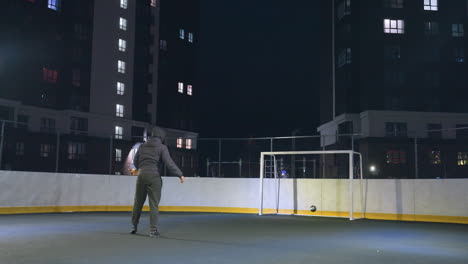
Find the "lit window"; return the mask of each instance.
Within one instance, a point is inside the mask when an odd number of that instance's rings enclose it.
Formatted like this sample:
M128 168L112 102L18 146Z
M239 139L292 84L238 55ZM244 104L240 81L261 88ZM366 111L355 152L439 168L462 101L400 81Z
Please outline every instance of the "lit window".
M167 51L167 41L165 40L160 40L160 49L164 51Z
M78 86L76 87L80 86L81 82L81 73L79 69L73 69L72 72L72 85L74 86Z
M118 63L118 72L121 73L125 73L126 67L126 63L123 61L119 60Z
M464 35L464 25L462 24L453 24L452 27L452 36L455 37L463 37Z
M346 49L342 49L339 54L337 60L338 60L337 65L337 67L341 67L345 65L346 64L351 64L352 55L351 54L351 48L344 48Z
M177 148L182 148L183 146L183 139L179 137L178 139L177 137Z
M468 165L468 152L458 152L457 155L457 165L460 166L464 166Z
M117 82L117 94L120 95L124 95L125 93L125 84L120 82Z
M120 0L120 7L124 9L127 9L128 5L128 0Z
M392 150L390 150L386 152L386 163L389 164L406 164L406 152L404 151Z
M120 18L120 23L119 21L120 29L126 31L127 29L127 20L123 18Z
M440 165L441 163L441 152L438 150L434 150L430 151L429 155L430 161L431 164L436 165Z
M424 25L424 29L425 35L429 36L433 36L438 34L439 32L439 26L437 22L425 22Z
M151 0L150 3L151 7L156 7L156 0Z
M179 38L181 39L185 39L185 30L183 29L179 29Z
M120 39L119 40L118 44L119 46L119 51L125 52L126 50L126 46L127 46L126 44L126 40Z
M187 94L189 95L193 95L192 85L187 85Z
M70 142L68 144L68 158L69 160L73 160L84 159L84 158L86 154L86 147L84 143L80 143Z
M124 117L124 106L120 104L116 104L116 116L119 117Z
M186 139L186 149L192 149L192 139Z
M123 139L123 127L117 126L115 126L115 139Z
M16 145L16 155L19 156L25 155L24 154L24 142L17 142Z
M61 0L48 0L48 8L53 10L60 11L61 4Z
M424 10L435 11L439 10L438 9L438 0L424 0Z
M386 124L386 136L389 137L406 137L407 135L407 124L405 123L393 123L389 122L387 123Z
M117 162L121 162L122 160L122 149L115 149L115 161Z
M57 81L58 76L58 72L55 70L51 70L47 68L43 67L43 80L46 82L52 83L56 83Z
M49 157L49 156L52 151L53 146L50 144L41 144L40 149L40 157Z
M184 91L184 84L181 82L179 82L178 85L178 91L179 93L183 93Z
M453 50L454 60L455 62L460 63L464 62L465 58L464 53L464 48L460 47L455 47Z
M404 20L400 20L384 19L384 31L385 33L396 34L404 34Z
M194 34L191 32L189 32L188 35L188 41L192 43L194 42Z
M387 8L403 8L404 6L404 0L384 0L384 6Z

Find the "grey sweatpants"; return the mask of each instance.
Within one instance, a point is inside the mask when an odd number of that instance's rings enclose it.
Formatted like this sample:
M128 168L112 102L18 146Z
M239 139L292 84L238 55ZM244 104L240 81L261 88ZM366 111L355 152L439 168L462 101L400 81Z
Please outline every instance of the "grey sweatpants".
M162 183L162 179L159 175L151 174L153 175L146 174L138 175L136 186L134 205L132 215L132 225L137 226L140 219L142 209L146 199L147 195L149 199L150 215L150 230L156 230L158 225L159 217L159 210L158 206L161 198Z

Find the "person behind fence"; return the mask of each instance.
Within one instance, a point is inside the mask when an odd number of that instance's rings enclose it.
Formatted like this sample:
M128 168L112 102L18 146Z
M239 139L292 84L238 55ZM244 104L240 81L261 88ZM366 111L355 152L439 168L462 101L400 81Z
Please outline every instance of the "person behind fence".
M180 177L180 183L184 183L185 179L182 172L177 166L171 158L167 147L164 143L165 137L165 131L156 127L151 130L151 136L147 141L138 148L134 158L134 165L137 170L137 177L135 197L132 215L132 225L131 234L135 234L137 233L141 212L147 196L149 200L150 214L150 237L160 236L158 227L159 215L159 208L158 208L161 197L162 183L161 175L158 166L161 160L171 174Z

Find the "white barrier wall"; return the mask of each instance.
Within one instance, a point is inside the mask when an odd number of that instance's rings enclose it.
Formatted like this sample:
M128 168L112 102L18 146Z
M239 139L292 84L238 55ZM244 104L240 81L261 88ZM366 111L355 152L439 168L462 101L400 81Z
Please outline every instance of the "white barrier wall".
M136 176L65 174L0 171L0 213L50 212L73 211L129 211L133 202ZM406 180L380 179L382 180L364 180L363 184L358 180L354 180L354 209L358 218L363 211L366 218L447 222L468 223L468 179ZM179 183L178 178L163 177L163 195L161 203L161 211L176 211L223 212L257 213L259 204L259 179L187 178L184 184ZM281 212L315 215L348 217L350 207L349 180L323 179L281 179L279 189L279 208ZM265 179L264 190L264 207L268 213L276 208L278 184L274 179ZM317 206L317 212L311 213L309 209L311 205Z

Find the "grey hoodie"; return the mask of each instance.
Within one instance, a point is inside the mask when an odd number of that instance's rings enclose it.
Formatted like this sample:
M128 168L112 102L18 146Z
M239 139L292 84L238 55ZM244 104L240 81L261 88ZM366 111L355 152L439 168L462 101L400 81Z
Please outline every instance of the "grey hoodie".
M179 177L183 175L182 171L179 169L170 156L167 146L162 143L164 139L164 133L160 134L155 133L155 130L153 130L153 137L149 138L148 141L140 146L134 158L134 166L139 170L139 174L155 174L161 176L158 166L160 160L162 159L168 170L171 174Z

